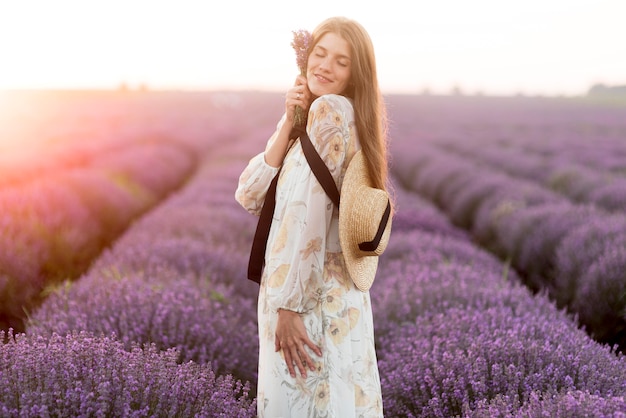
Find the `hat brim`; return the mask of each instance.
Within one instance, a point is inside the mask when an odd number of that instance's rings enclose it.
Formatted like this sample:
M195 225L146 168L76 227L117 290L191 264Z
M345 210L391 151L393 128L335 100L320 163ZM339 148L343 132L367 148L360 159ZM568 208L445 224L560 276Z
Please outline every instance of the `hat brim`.
M369 178L366 172L362 152L358 151L353 158L346 173L342 186L341 201L339 211L339 234L340 242L347 269L355 286L362 291L367 291L373 283L377 270L379 258L377 255L364 255L362 251L358 248L358 243L352 242L350 234L351 221L350 217L354 212L354 208L360 203L364 203L362 194L359 191L359 186L365 184L371 187ZM382 241L386 247L389 238L391 227L391 218L386 226Z

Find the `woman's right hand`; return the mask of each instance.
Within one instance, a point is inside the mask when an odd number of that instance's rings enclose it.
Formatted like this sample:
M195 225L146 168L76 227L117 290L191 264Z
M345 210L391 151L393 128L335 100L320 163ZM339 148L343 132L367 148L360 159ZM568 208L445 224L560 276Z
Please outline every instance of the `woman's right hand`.
M267 164L273 167L278 167L282 164L286 153L289 148L290 140L290 134L294 125L294 119L296 106L302 108L304 112L308 111L312 95L307 85L306 77L302 76L298 76L295 81L294 86L288 90L285 96L285 113L286 117L284 122L281 126L274 141L270 147L265 150L265 160Z
M315 371L315 363L305 348L306 346L315 353L318 357L322 356L321 348L311 341L307 333L303 320L299 313L282 309L278 309L278 319L275 334L275 352L282 350L287 367L291 376L296 378L296 368L305 379L307 375L306 368L308 367L311 371Z
M305 113L307 111L311 100L311 93L308 88L306 76L299 75L296 79L293 87L288 90L285 96L285 109L287 121L293 126L295 111L296 107L300 107Z

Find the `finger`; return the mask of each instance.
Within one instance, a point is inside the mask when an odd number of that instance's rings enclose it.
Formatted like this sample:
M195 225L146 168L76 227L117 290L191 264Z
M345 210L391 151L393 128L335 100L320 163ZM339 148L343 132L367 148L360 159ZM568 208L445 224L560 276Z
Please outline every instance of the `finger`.
M308 337L303 339L304 344L309 347L312 351L320 357L322 356L322 351L320 347L312 342Z
M313 342L309 340L304 340L305 344L319 357L323 356L322 355L321 348L313 343ZM314 362L305 349L304 351L306 364L308 365L311 370L315 370L315 367Z
M286 98L295 98L298 93L302 93L303 88L301 87L303 86L294 86L287 91L285 95Z
M312 371L316 370L315 369L315 364L313 360L306 351L304 349L300 351L300 359L303 365L303 367L307 367Z
M296 106L303 106L294 98L292 98L288 97L285 102L285 107L286 111L287 119L288 120L292 121L295 113Z
M307 374L305 366L303 363L303 357L308 357L304 351L305 350L300 350L293 356L296 366L300 372L301 375L306 378ZM310 358L309 361L310 363Z
M285 102L287 106L300 106L302 107L307 99L306 93L299 91L295 90L288 92L285 98Z
M280 351L280 342L279 338L275 335L275 350L276 352Z
M296 377L295 368L294 370L293 362L290 350L285 350L283 349L284 358L288 369L290 374L292 377Z
M295 85L298 86L306 85L307 84L307 80L306 76L300 75L299 74L296 78Z

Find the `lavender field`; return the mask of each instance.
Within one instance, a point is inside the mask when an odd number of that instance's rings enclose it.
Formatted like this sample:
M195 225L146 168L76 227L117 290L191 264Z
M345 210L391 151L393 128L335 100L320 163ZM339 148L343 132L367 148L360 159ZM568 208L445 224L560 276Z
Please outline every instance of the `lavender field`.
M67 95L46 99L46 119L28 113L30 97L20 97L22 111L1 123L0 196L0 307L6 318L19 316L23 302L32 302L19 331L5 320L0 349L0 416L195 416L254 417L257 351L256 296L258 286L245 278L247 259L256 220L233 201L238 176L250 157L261 150L280 116L283 98L281 94L242 92L186 93L134 93ZM626 417L626 190L626 105L578 99L399 96L388 96L393 175L398 209L390 242L371 291L385 411L388 417Z

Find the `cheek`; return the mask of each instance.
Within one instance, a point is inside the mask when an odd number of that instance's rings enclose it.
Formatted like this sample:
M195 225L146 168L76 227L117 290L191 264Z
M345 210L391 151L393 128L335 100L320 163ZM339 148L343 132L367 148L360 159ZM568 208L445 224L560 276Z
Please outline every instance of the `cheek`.
M318 61L315 57L314 55L310 55L307 62L307 71L309 71L313 69L318 66Z
M341 73L341 77L342 81L346 84L349 84L351 78L351 74L350 69L343 69Z

